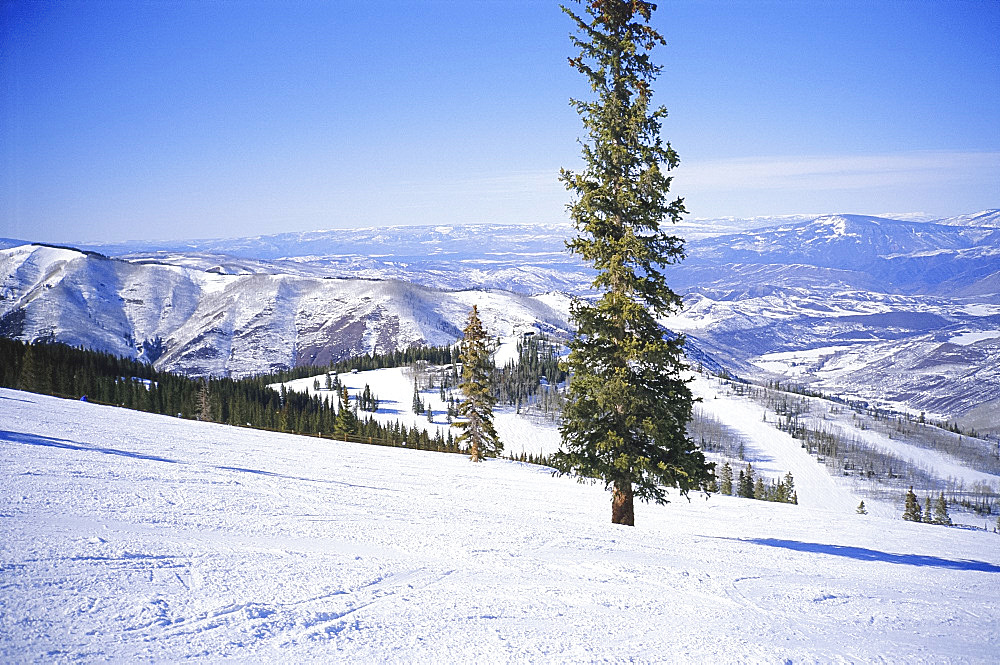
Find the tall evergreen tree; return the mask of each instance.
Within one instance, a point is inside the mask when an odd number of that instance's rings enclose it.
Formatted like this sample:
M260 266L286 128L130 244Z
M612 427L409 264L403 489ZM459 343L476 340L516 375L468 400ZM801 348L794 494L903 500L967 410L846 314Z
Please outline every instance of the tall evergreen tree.
M903 519L909 521L918 522L922 521L922 511L918 500L911 485L905 496L905 501Z
M349 394L347 388L342 387L340 391L338 408L334 423L334 431L336 435L343 436L356 434L358 425L358 419L350 404Z
M733 491L733 473L730 465L727 461L722 468L721 472L720 493L724 495L732 495Z
M570 346L569 368L573 375L561 426L562 448L552 461L561 472L601 480L612 490L612 523L634 525L633 496L666 504L666 487L677 487L683 495L714 483L713 467L685 432L692 415L692 393L680 374L685 367L682 354L683 338L668 333L656 319L680 308L682 299L667 286L662 268L683 258L683 241L661 230L662 222L677 222L686 211L681 199L668 200L671 179L666 173L680 162L671 145L661 140L660 127L666 108L651 108L651 84L662 68L650 62L649 51L664 39L648 24L655 4L642 0L587 0L586 19L563 7L576 24L579 36L572 39L580 54L568 61L587 78L595 98L589 101L573 100L589 138L582 150L586 167L581 174L563 170L560 179L576 196L569 209L578 233L567 245L598 271L593 285L601 296L594 302L577 300L570 311L577 329Z
M39 383L37 379L38 369L35 357L35 348L34 344L29 343L25 345L24 352L21 361L21 366L17 386L19 390L33 392L37 390L37 384Z
M471 460L479 463L486 456L495 457L502 453L503 445L496 432L493 423L493 412L494 398L491 381L493 366L490 350L487 345L488 337L479 317L477 307L473 305L464 332L464 337L460 344L460 358L462 365L462 378L460 387L465 396L458 408L458 413L466 419L454 425L463 430L456 443L468 446Z
M947 504L943 492L940 492L938 497L934 505L933 517L933 521L935 524L946 525L951 525L952 521L948 512Z

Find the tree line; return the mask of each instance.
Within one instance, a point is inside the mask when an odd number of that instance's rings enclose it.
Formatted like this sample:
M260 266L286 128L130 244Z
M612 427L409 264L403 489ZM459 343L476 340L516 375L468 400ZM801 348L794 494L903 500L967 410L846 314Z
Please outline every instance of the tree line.
M322 396L270 388L271 375L240 379L224 378L191 378L159 370L146 363L58 343L28 343L0 337L0 386L66 398L79 399L170 416L276 431L330 437L367 443L458 453L464 452L450 432L431 434L417 427L409 428L398 422L387 424L358 416L358 402L351 403L344 389Z

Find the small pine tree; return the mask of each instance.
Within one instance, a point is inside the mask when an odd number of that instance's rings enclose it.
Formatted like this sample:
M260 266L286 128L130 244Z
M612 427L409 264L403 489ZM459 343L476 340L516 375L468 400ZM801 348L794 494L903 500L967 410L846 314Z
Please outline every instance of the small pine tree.
M925 496L925 501L923 513L923 521L930 523L932 522L932 510L930 494Z
M746 498L753 498L755 482L754 471L751 464L748 462L746 469L742 475L742 484L739 490L739 496Z
M36 390L38 367L37 369L35 358L35 349L33 344L29 343L25 346L25 351L21 361L21 369L17 386L20 390L25 391L32 392Z
M459 404L459 414L466 419L454 425L463 430L457 441L459 445L467 442L472 462L481 462L486 456L495 457L502 453L503 445L493 426L493 405L495 400L491 383L493 364L487 345L488 337L479 317L477 307L473 304L461 344L462 378L461 388L466 398Z
M334 421L334 432L340 436L344 436L356 434L358 424L356 415L350 406L349 395L346 388L341 388L340 393L340 397L337 414Z
M759 500L764 500L766 497L766 487L762 477L758 476L755 480L753 487L753 498Z
M857 514L863 515L867 514L867 512L864 501L862 500L861 500L856 510Z
M789 470L784 478L783 484L785 489L786 496L790 496L794 491L795 487L794 478L791 472Z
M210 397L208 379L203 379L198 388L197 398L198 402L198 420L207 422L212 421L212 414Z
M951 525L952 521L948 513L947 503L942 490L934 505L933 523L941 525Z
M911 485L905 496L905 501L903 519L909 521L918 522L922 522L922 512L919 503Z
M728 496L733 494L733 472L730 465L727 461L722 467L720 479L720 493Z

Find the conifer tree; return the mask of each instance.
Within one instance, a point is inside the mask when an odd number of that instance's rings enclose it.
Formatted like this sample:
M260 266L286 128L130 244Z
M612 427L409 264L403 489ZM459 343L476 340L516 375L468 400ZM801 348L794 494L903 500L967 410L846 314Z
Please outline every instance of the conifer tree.
M794 484L794 478L790 470L785 475L783 484L784 486L784 491L787 496L791 496L795 489Z
M36 345L32 343L28 343L25 347L21 363L21 369L18 382L18 388L23 391L34 392L41 392L42 388L39 376L41 372L41 361L36 358Z
M356 434L358 423L356 414L351 409L349 398L349 394L347 388L341 388L340 392L338 410L334 422L334 432L338 435L343 436Z
M933 521L935 524L946 525L951 525L952 521L948 513L947 503L942 490L934 505Z
M199 386L197 395L198 409L198 420L207 422L213 420L212 415L212 411L210 397L209 384L207 379L203 379Z
M586 166L580 174L563 170L560 179L576 196L569 209L578 234L567 245L597 271L593 284L600 296L595 302L576 301L570 310L576 328L567 365L573 376L561 424L562 447L552 461L560 472L603 481L612 492L612 523L634 525L633 496L666 504L666 488L677 487L683 496L714 483L713 467L685 432L692 415L693 397L683 377L682 337L672 335L659 324L657 319L680 308L682 299L667 286L662 268L683 258L683 242L660 229L663 222L677 222L686 211L681 199L668 199L671 178L665 173L680 163L676 152L660 137L660 122L667 115L664 107L651 108L651 85L662 68L652 63L648 51L665 40L648 24L655 4L642 0L586 0L586 19L563 7L576 24L579 36L572 39L580 54L568 62L588 79L594 100L573 100L589 138L581 149Z
M932 522L932 511L930 494L925 496L925 503L923 513L923 521L928 522L928 523Z
M903 519L909 521L918 522L922 521L922 513L919 502L911 485L905 496L905 501Z
M752 465L748 463L745 471L741 473L741 484L738 490L738 496L745 498L753 498L755 481L754 472Z
M485 456L494 457L502 454L503 446L493 426L493 410L494 398L491 382L493 365L490 351L487 345L488 337L479 317L477 307L473 304L461 343L460 357L462 365L462 379L460 387L465 396L459 405L457 413L466 419L455 424L462 432L457 438L458 445L467 444L472 462L481 462Z
M721 474L720 493L728 496L733 494L733 475L732 468L727 461L722 467Z

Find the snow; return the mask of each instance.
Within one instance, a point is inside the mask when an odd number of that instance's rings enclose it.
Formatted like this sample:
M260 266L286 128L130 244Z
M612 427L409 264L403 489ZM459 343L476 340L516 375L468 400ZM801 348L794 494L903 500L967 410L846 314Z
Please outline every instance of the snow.
M968 332L962 333L949 339L950 343L962 346L968 346L984 340L1000 338L1000 330L986 330L988 331Z
M769 662L795 661L988 662L1000 651L1000 537L988 532L916 524L846 511L843 490L824 485L817 475L793 468L803 506L722 497L677 499L667 506L636 504L636 528L609 524L609 495L600 487L553 476L544 468L497 459L474 465L465 456L358 445L177 419L0 389L0 537L0 660L6 662L231 660L297 662L555 662L576 661ZM771 450L781 437L766 440L776 468L798 463L791 450ZM739 404L722 395L705 403L732 410ZM749 429L755 412L737 417Z
M816 369L822 366L827 358L852 349L852 346L828 346L799 351L780 352L764 354L751 360L753 364L766 371L791 377L810 377Z
M379 400L379 410L374 413L358 412L361 418L372 417L383 425L398 422L409 429L416 428L426 431L432 437L439 433L446 438L449 425L446 418L447 402L440 400L439 389L421 390L421 398L433 411L433 420L428 420L427 415L414 413L411 406L413 395L413 371L402 367L338 374L339 379L353 401L362 393L366 384ZM498 406L494 410L494 426L504 445L504 454L508 456L524 453L549 455L558 450L560 442L558 423L540 418L519 414L511 407ZM336 403L332 392L325 390L325 374L286 382L285 389L313 395L315 379L319 379L321 388L318 394ZM453 393L457 401L462 399L462 393L456 389ZM280 391L281 383L270 386ZM458 437L459 431L452 431L453 436Z
M829 509L842 513L854 512L862 498L834 481L823 465L819 463L801 447L801 442L765 421L765 408L726 393L726 389L715 380L697 374L691 384L692 392L703 401L698 405L705 413L728 425L752 442L757 459L752 460L755 471L776 480L791 472L797 489L799 505L819 509ZM882 510L881 515L892 515L892 510ZM880 508L872 505L870 511Z

